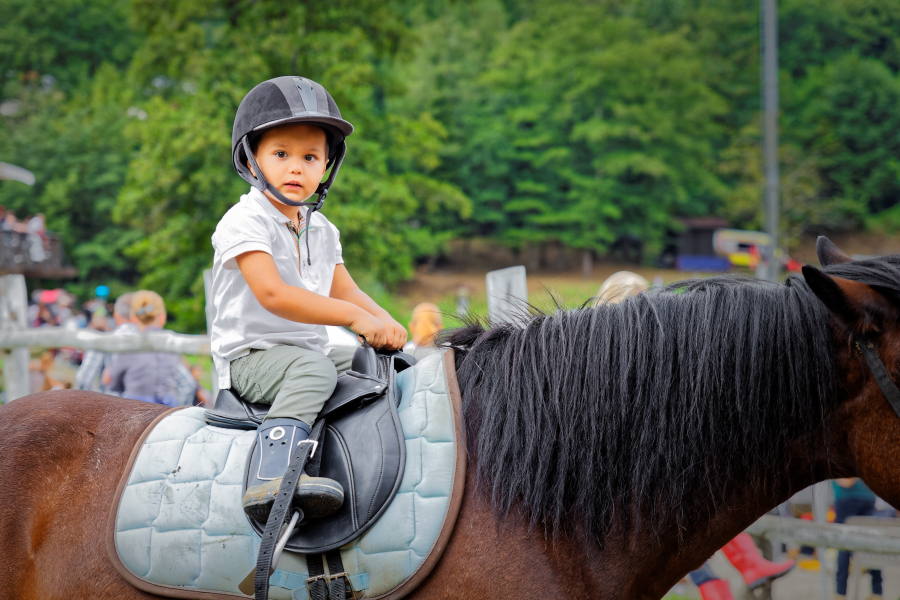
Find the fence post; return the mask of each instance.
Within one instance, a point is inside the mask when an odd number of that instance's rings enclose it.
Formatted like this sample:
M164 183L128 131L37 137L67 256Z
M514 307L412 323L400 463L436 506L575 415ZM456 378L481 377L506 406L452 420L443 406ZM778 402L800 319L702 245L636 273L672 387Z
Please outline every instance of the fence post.
M203 277L205 293L205 308L207 327L207 332L211 339L213 318L215 317L215 308L211 294L212 274L212 269L207 269L203 271ZM214 361L210 367L212 399L214 403L218 395L218 378Z
M24 275L6 275L0 277L0 329L11 330L23 330L27 328L27 294ZM13 348L4 366L4 384L7 402L23 397L31 393L31 381L29 368L30 356L29 348L25 347Z
M823 481L815 484L812 491L813 497L813 510L814 522L821 524L827 523L827 515L829 504L829 489L831 485L829 481ZM826 548L820 545L816 550L819 564L822 589L822 596L823 600L829 600L831 597L831 590L832 580L829 576L826 558Z
M526 271L525 266L515 266L486 273L486 286L489 317L491 323L514 322L528 314L528 297Z

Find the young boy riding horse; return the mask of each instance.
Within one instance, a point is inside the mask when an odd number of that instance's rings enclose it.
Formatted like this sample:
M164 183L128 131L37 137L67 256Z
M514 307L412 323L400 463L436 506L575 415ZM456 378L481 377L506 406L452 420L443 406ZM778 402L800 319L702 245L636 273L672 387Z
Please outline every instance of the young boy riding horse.
M211 291L216 311L211 333L212 352L222 390L230 388L251 402L272 405L259 429L256 451L259 468L251 474L243 500L245 513L261 522L267 519L289 461L292 448L308 438L318 414L335 389L337 373L350 368L351 352L334 349L326 353L326 325L348 327L376 348L401 349L408 338L404 328L358 288L344 264L338 229L319 212L346 153L345 137L351 134L354 126L343 119L331 95L319 84L303 77L283 76L260 83L245 96L237 110L231 139L234 170L253 187L221 219L211 240L215 250ZM294 492L294 505L302 510L306 518L321 518L339 510L345 493L335 480L303 474ZM329 165L332 171L325 183L321 181ZM307 201L316 192L317 201Z

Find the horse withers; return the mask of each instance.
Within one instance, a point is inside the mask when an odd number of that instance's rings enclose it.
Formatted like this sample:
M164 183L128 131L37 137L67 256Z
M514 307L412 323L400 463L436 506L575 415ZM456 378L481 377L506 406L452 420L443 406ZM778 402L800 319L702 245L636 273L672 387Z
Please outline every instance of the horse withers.
M780 285L733 277L712 277L643 293L619 303L544 314L489 328L474 323L449 334L444 344L453 346L468 432L469 478L458 522L440 562L410 598L616 598L655 599L761 515L802 488L826 478L859 476L886 501L900 507L900 467L890 458L900 442L900 422L853 340L868 339L892 379L900 381L900 255L853 262L823 237L818 245L821 270L810 267ZM139 435L164 408L85 392L64 391L36 394L0 408L0 544L0 598L150 598L121 579L105 555L104 532L116 485Z

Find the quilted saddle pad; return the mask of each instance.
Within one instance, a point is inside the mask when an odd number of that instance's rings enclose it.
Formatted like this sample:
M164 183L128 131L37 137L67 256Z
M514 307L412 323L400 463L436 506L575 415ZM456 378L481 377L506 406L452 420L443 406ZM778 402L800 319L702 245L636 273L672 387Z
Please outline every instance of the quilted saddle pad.
M180 598L252 597L239 592L238 585L255 567L260 540L244 516L241 501L242 477L255 432L211 427L204 422L204 409L194 407L167 412L145 430L123 475L109 519L106 548L119 573L138 588L151 593ZM452 353L431 356L396 376L400 395L399 414L408 451L400 490L380 519L360 537L341 548L342 559L355 590L366 598L395 599L407 594L430 573L449 539L461 502L465 472L465 445ZM308 574L305 556L285 551L271 577L270 599L279 600L303 600L309 597L305 584Z

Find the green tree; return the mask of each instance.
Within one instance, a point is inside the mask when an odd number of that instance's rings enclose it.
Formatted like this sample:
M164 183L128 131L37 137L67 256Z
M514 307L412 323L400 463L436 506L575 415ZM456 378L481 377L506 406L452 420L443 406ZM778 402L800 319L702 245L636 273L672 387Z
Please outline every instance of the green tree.
M551 6L523 2L522 18L504 31L507 14L497 3L482 2L453 26L445 16L436 21L444 35L425 38L426 54L431 64L420 64L420 73L432 68L431 80L418 99L452 131L441 174L459 185L473 200L478 234L495 236L511 247L555 240L572 247L603 251L619 234L632 233L653 244L662 238L673 214L705 212L714 206L725 190L715 174L714 149L723 131L718 121L728 107L706 83L702 58L682 30L660 35L633 17L619 15L607 6L568 2ZM501 34L480 35L493 28Z
M401 116L388 112L385 98L403 88L388 76L387 64L405 50L406 29L397 6L376 1L332 3L326 8L299 3L265 2L235 4L211 0L187 3L173 0L163 3L146 1L133 4L132 21L139 25L146 42L137 50L130 71L135 86L148 97L140 106L148 116L129 129L129 138L139 145L116 211L119 221L146 234L128 249L145 275L141 283L172 299L172 309L183 328L204 328L201 270L212 263L210 237L220 217L249 187L231 169L230 132L234 114L242 96L260 81L287 73L303 74L325 85L357 131L348 140L348 158L323 212L341 229L345 261L356 276L391 284L410 276L412 262L418 255L435 251L433 239L410 226L419 212L444 205L464 214L469 200L457 189L427 175L439 161L436 150L446 131L426 114Z
M128 25L129 0L47 0L40 2L28 0L0 0L0 99L13 94L22 83L34 85L39 77L44 76L45 90L55 79L64 90L77 88L105 62L123 67L130 59L138 40Z
M881 61L863 58L851 52L822 67L809 68L808 76L796 84L786 111L786 129L791 139L799 143L805 152L818 158L818 169L823 179L822 199L840 199L844 211L856 215L855 223L859 225L865 212L876 213L900 203L900 113L896 110L900 103L900 79Z
M0 159L20 165L34 172L36 176L35 186L30 188L18 182L0 181L0 203L16 211L19 218L40 212L45 214L48 229L60 234L70 258L79 269L80 277L72 289L86 297L89 288L100 283L110 284L119 291L125 288L136 276L134 262L122 254L122 250L141 234L113 223L113 214L119 190L125 179L129 160L134 148L124 134L125 123L134 117L128 117L130 93L116 69L108 65L99 68L92 80L87 81L67 95L58 90L20 92L17 112L2 119L9 144L0 144Z

